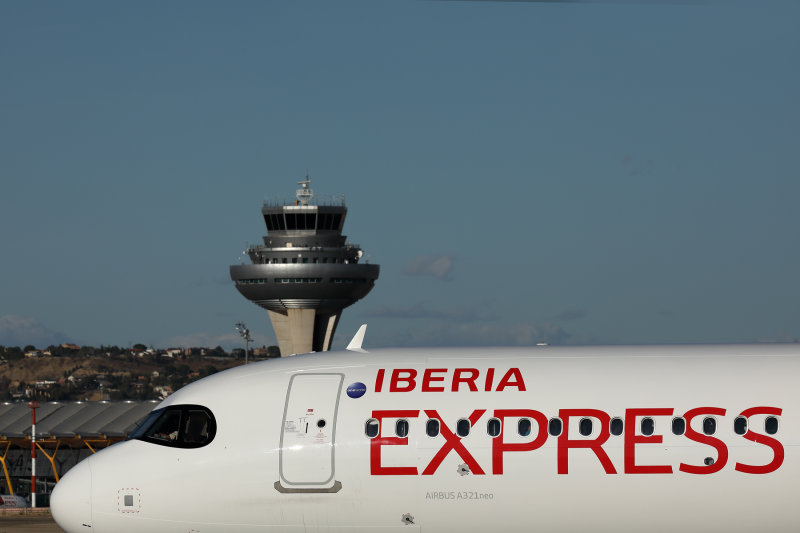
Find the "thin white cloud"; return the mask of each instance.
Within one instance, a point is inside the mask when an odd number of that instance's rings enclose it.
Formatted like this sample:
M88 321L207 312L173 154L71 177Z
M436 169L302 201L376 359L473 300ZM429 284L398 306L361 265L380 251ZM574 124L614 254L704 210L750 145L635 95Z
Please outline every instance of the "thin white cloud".
M69 342L70 339L64 334L50 329L44 325L37 319L29 317L22 317L14 315L5 315L0 318L0 344L7 346L19 346L32 345L38 348L43 348L51 345Z
M454 257L450 254L432 254L414 257L405 267L404 270L405 275L418 276L431 276L442 281L449 278L454 266Z

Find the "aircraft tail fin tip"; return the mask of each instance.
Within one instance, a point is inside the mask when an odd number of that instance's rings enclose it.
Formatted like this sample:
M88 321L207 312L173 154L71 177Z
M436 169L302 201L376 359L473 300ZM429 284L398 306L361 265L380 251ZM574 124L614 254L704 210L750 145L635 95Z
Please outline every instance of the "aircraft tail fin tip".
M369 353L362 348L362 346L365 335L367 324L363 324L356 333L346 348L346 350L364 353Z

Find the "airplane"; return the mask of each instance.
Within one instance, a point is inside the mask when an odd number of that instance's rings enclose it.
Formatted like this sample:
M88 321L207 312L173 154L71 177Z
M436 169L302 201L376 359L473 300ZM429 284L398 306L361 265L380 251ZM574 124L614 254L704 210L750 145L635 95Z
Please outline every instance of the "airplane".
M364 325L346 350L286 357L229 369L188 385L161 402L127 440L92 455L67 472L51 494L51 513L66 532L301 532L374 531L388 532L583 531L793 532L800 530L800 506L795 502L800 483L800 468L797 377L800 373L800 345L603 346L595 347L455 348L362 350Z

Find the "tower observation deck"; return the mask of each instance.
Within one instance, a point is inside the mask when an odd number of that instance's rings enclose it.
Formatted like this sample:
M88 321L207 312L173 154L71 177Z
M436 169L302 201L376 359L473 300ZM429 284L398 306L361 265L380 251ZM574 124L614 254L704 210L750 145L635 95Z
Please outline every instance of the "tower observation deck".
M342 231L347 212L343 195L340 199L316 201L313 192L309 187L311 180L307 178L298 182L301 187L296 193L297 200L291 205L284 202L265 202L261 210L269 234L263 237L263 245L249 246L246 252L253 264L231 265L230 275L240 293L247 298L268 311L278 342L282 356L313 351L329 351L342 310L365 296L372 288L379 275L379 265L359 263L364 254L359 245L348 243Z

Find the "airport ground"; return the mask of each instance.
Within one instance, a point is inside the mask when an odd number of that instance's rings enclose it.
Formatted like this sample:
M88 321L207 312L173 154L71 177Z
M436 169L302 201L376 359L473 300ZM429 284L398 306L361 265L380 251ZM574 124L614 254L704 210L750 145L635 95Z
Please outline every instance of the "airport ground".
M50 514L49 513L23 514L0 514L0 533L60 533L64 531L57 526Z

